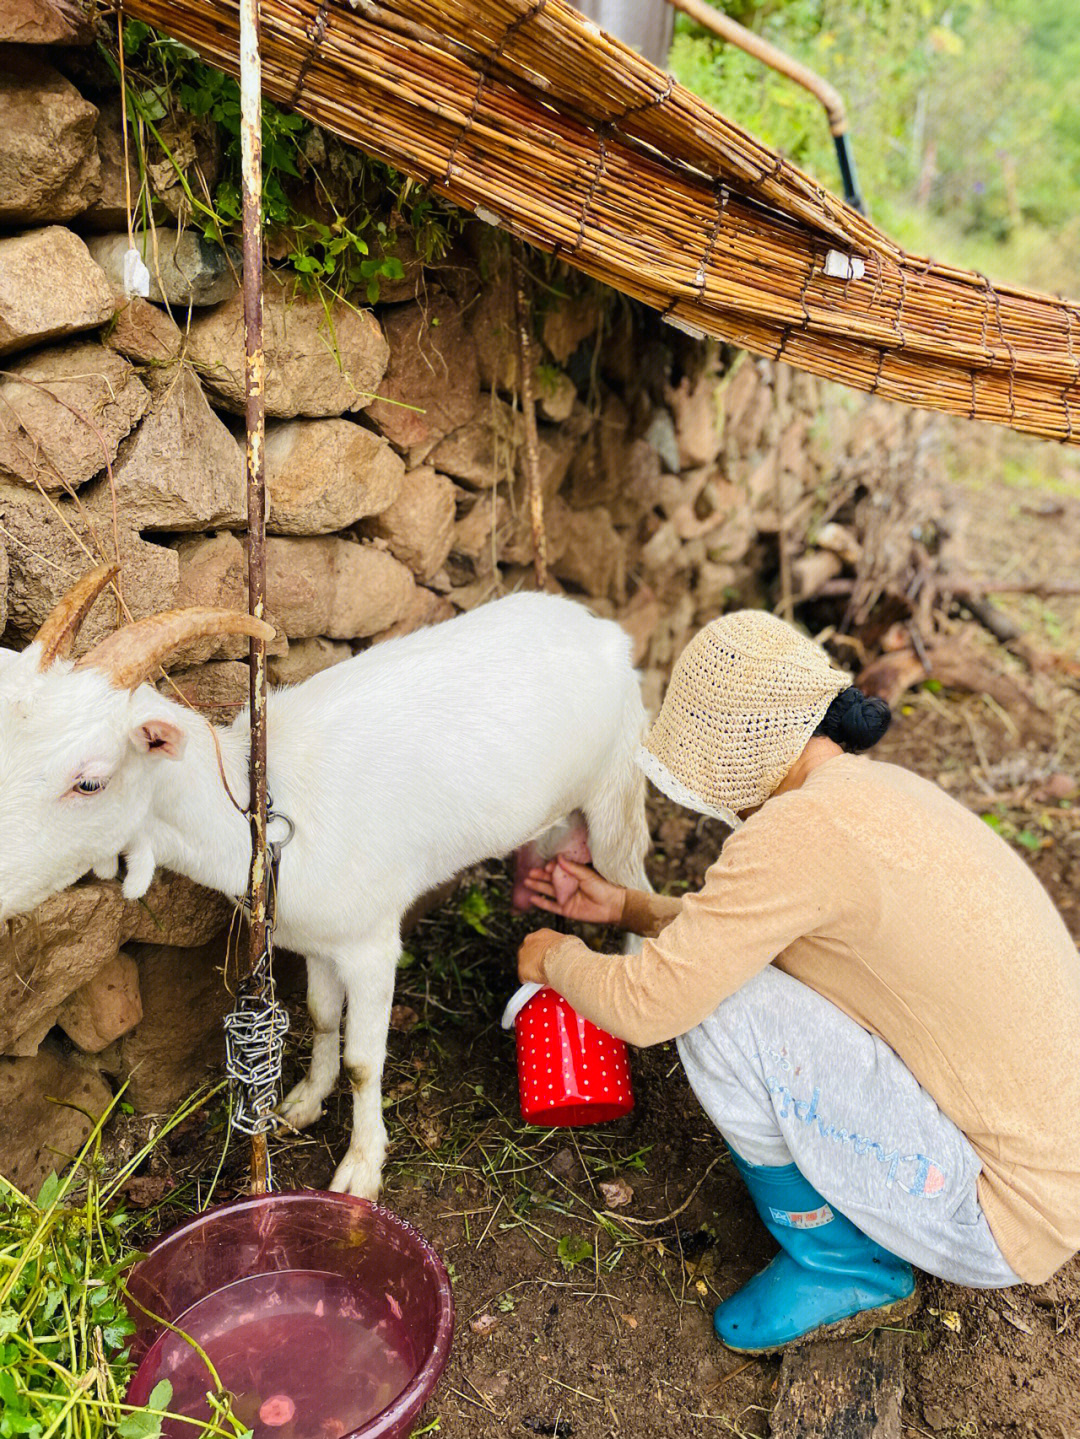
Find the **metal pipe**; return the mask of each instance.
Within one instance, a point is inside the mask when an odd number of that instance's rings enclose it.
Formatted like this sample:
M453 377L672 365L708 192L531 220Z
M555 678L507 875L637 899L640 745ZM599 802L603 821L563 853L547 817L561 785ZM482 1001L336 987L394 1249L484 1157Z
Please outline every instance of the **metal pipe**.
M673 8L685 14L697 24L736 46L801 86L814 96L825 109L831 133L834 137L846 202L859 211L864 212L864 204L858 188L854 165L846 139L848 122L843 98L833 86L808 67L702 0L667 0Z
M265 619L265 485L264 466L265 410L263 332L261 188L261 61L259 43L259 0L242 0L239 7L241 112L243 299L245 338L245 416L246 434L247 548L250 614ZM252 859L250 876L249 971L259 973L268 943L266 672L266 641L253 638L249 644L251 733L249 770ZM251 1184L253 1193L265 1193L268 1186L268 1154L266 1133L252 1135Z

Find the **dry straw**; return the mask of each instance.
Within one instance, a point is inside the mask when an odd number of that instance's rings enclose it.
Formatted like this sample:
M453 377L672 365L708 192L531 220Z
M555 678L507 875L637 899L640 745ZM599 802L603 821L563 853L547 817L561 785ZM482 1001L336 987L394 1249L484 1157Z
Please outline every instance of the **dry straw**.
M265 92L455 202L689 327L832 380L913 405L1002 423L1027 433L1080 442L1080 304L1018 288L993 286L984 276L907 254L834 196L560 0L390 0L261 0ZM227 71L238 71L238 9L234 0L122 0L123 13L163 29ZM830 250L863 262L862 278L830 278L824 270Z

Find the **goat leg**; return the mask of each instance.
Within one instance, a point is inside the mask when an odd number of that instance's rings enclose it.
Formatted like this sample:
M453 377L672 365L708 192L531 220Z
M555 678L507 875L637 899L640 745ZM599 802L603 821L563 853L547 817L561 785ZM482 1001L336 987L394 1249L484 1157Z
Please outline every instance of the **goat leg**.
M353 1129L349 1148L333 1178L330 1189L374 1200L378 1194L387 1141L382 1112L382 1078L397 962L400 952L399 922L396 916L393 925L338 960L339 971L344 975L347 1000L345 1023L344 1064L353 1091Z
M290 1091L278 1108L278 1115L287 1127L300 1131L313 1123L322 1115L324 1101L335 1085L339 1071L341 1018L344 1000L344 987L331 962L309 956L306 961L308 977L307 1004L313 1027L313 1039L311 1060L307 1076Z

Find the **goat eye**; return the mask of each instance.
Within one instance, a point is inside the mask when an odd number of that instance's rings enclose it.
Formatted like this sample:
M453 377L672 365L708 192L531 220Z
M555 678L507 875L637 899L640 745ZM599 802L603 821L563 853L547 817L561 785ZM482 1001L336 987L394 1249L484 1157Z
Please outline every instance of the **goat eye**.
M73 785L73 792L80 794L87 795L97 793L105 789L108 780L102 779L80 779Z

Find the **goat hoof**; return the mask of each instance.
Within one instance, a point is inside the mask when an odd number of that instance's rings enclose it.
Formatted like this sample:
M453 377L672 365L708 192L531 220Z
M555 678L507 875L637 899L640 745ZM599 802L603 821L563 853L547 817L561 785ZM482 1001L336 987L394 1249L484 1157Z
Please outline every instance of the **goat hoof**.
M335 1173L330 1185L330 1191L346 1193L373 1201L377 1199L380 1187L381 1175L380 1171L362 1156L353 1157L347 1154Z
M323 1114L322 1100L303 1081L290 1091L278 1107L276 1112L283 1125L294 1130L303 1130L317 1121Z

